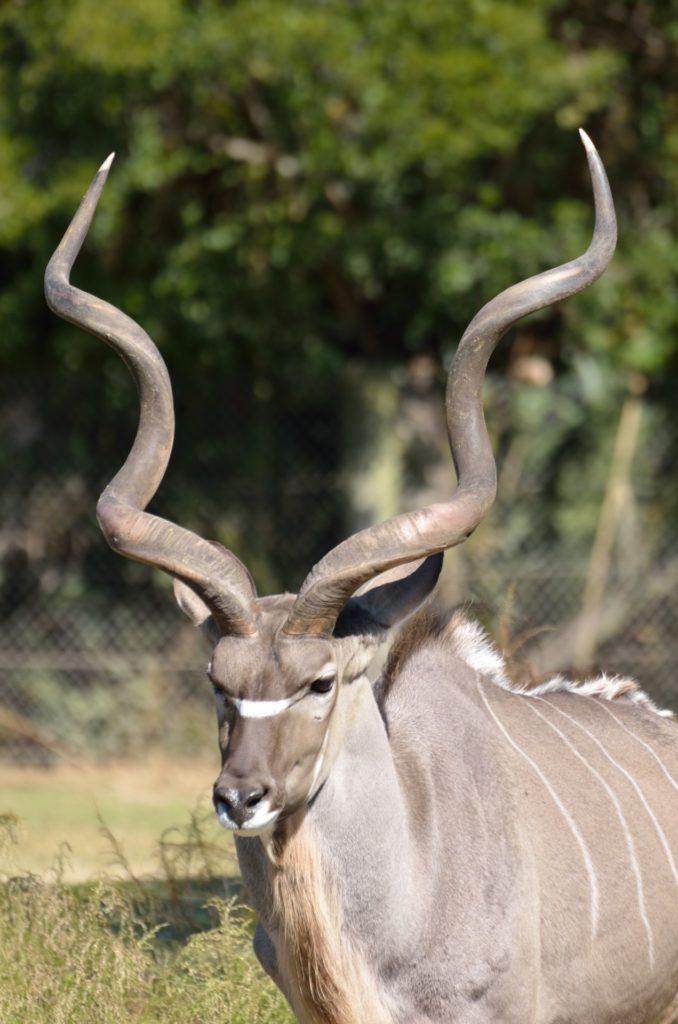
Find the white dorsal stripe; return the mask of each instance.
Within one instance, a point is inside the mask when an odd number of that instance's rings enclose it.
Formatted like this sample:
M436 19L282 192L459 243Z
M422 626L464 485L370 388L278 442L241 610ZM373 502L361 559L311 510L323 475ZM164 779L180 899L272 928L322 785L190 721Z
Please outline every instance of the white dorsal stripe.
M229 698L229 702L236 708L241 716L247 718L262 718L273 717L283 712L299 700L298 696L277 700L258 700Z
M550 702L545 701L558 713L569 720L595 743L609 762L620 771L633 787L636 793L652 822L664 851L676 884L678 887L678 871L666 836L654 813L637 782L627 770L612 757L596 736L574 718Z
M477 678L477 687L480 695L488 711L508 742L529 765L544 785L565 820L579 847L589 880L590 894L591 934L592 941L596 937L598 925L600 900L598 882L590 853L585 841L576 823L548 779L533 759L516 743L490 705L486 697L480 678Z
M566 735L537 708L530 702L527 706L547 724L558 735L571 751L586 767L593 775L604 789L612 802L620 822L624 834L632 870L635 878L640 916L647 936L648 952L650 968L654 969L654 939L646 908L643 881L633 839L618 798L608 783L600 774L583 756ZM534 699L547 703L544 699L538 697Z
M596 704L606 711L625 732L634 739L646 749L654 759L671 785L678 791L678 783L670 773L664 763L651 746L634 732L628 728L610 708L602 701L596 700Z

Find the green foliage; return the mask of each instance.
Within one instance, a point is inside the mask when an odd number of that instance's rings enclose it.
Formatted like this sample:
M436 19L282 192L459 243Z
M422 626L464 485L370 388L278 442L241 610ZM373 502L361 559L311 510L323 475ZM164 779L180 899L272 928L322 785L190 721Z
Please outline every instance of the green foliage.
M251 949L251 926L229 905L215 899L210 906L219 914L219 927L192 936L180 950L169 969L165 969L156 979L145 1020L181 1024L198 1014L201 1022L231 1022L235 1024L292 1024L293 1018L281 995L254 965Z
M210 895L206 880L189 882L176 876L176 861L162 880L154 882L106 883L72 887L61 881L58 863L52 877L5 874L14 839L15 822L0 821L6 846L0 890L0 1019L7 1024L94 1024L184 1024L191 1019L206 1024L291 1024L292 1018L282 997L257 966L251 948L252 918L232 901ZM181 860L185 869L202 844L201 833L194 829L185 836ZM186 917L186 887L203 894L205 915Z
M127 449L119 425L135 421L135 397L126 375L95 344L45 313L40 294L41 271L99 161L113 148L119 152L91 236L77 267L77 281L139 319L161 345L179 394L179 481L166 488L167 514L236 546L265 588L298 583L301 570L342 534L342 495L321 517L302 557L282 549L276 538L294 531L314 495L285 496L291 464L299 475L342 465L340 377L348 360L401 361L422 350L444 363L473 312L502 287L584 250L591 230L590 188L575 126L585 123L604 154L621 218L620 253L603 281L580 298L536 316L517 339L522 346L545 349L557 372L580 382L585 353L593 353L603 381L603 402L616 409L627 370L645 372L659 397L676 360L678 239L675 198L678 138L673 50L678 24L677 1L634 0L632 17L621 19L614 0L592 5L583 0L476 0L459 6L443 0L373 4L284 0L155 0L141 5L134 0L7 0L0 11L0 260L6 284L0 295L0 357L10 370L36 374L33 448L46 450L55 423L63 422L54 462L99 485ZM31 473L22 446L10 430L0 470ZM246 523L234 511L234 487L257 509ZM305 449L292 437L291 424L303 421L312 435ZM149 578L120 567L128 582Z
M212 913L219 923L208 932L192 934L182 943L161 948L153 929L147 928L136 904L121 887L103 883L75 888L29 876L13 878L0 886L0 1017L8 1024L109 1024L123 1020L132 1024L184 1024L188 1020L200 1020L201 1024L286 1024L293 1020L281 996L257 967L251 949L251 924L231 903L216 899L211 902Z
M469 256L488 228L495 239L496 169L478 180L479 161L515 161L516 148L536 118L561 108L575 122L602 103L619 61L604 48L574 58L548 33L548 2L523 0L519 10L506 0L477 0L461 7L432 0L420 4L356 5L243 0L237 3L97 3L93 0L43 3L14 0L2 13L5 59L0 80L5 115L0 184L9 213L0 219L0 240L11 248L26 246L43 262L101 157L113 146L121 151L93 237L108 254L107 274L89 275L146 322L185 373L193 359L181 337L197 332L207 360L226 369L253 363L260 372L300 377L335 368L355 345L394 358L404 349L429 346L459 322L429 271L449 256L461 210L491 211L491 217L463 231L453 250ZM484 289L493 288L521 237L497 241ZM8 350L26 349L27 336L18 332ZM68 341L69 348L85 351L82 341Z
M33 673L23 685L9 678L7 682L10 693L13 683L31 709L30 721L48 737L59 737L59 742L71 755L96 760L142 757L150 750L169 755L180 753L186 756L209 749L214 742L214 725L210 701L197 699L176 684L173 674L157 666L143 674L108 675L101 671L93 675L93 679L64 679L62 674Z

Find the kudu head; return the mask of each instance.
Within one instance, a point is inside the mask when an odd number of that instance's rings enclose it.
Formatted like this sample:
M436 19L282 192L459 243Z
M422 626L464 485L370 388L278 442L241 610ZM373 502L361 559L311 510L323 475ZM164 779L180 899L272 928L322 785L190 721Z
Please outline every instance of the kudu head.
M584 289L606 269L617 241L614 209L603 165L589 138L582 132L593 186L596 222L590 246L581 257L508 288L482 308L463 335L448 376L446 403L449 438L458 482L451 499L391 519L355 534L330 551L310 572L297 594L258 598L250 573L231 551L144 511L164 476L173 441L174 421L171 388L165 364L148 334L119 310L69 284L70 271L88 230L112 161L112 156L99 169L44 275L47 301L52 311L106 341L126 361L141 395L139 426L129 457L98 500L97 517L108 543L119 553L165 570L173 576L178 604L204 632L212 647L209 675L216 694L222 767L214 788L215 807L223 825L242 835L255 835L303 807L321 787L365 695L364 672L376 646L386 638L390 629L418 608L435 588L444 551L468 539L490 506L496 490L496 469L482 410L483 380L489 357L504 332L521 317Z

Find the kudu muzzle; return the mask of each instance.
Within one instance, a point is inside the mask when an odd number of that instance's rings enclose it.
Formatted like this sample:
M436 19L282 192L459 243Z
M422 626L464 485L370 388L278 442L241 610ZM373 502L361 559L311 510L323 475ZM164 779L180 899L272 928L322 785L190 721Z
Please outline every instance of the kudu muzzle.
M275 781L266 760L266 751L272 742L269 723L243 721L239 719L234 725L222 754L222 768L213 786L213 801L220 823L229 830L245 830L263 827L278 816L284 803L283 793Z
M270 791L269 787L262 783L246 786L229 785L229 779L220 777L214 785L213 798L216 812L221 823L228 826L232 825L238 828L243 828L261 808L262 802Z

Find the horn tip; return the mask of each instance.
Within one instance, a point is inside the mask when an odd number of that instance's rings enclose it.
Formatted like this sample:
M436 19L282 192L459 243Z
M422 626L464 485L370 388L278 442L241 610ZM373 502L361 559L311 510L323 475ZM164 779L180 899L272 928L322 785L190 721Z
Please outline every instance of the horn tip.
M596 147L591 140L589 136L584 129L580 128L578 130L582 141L588 153L597 153Z
M99 169L99 173L107 173L111 166L115 156L115 152L112 152L106 159L102 164Z

